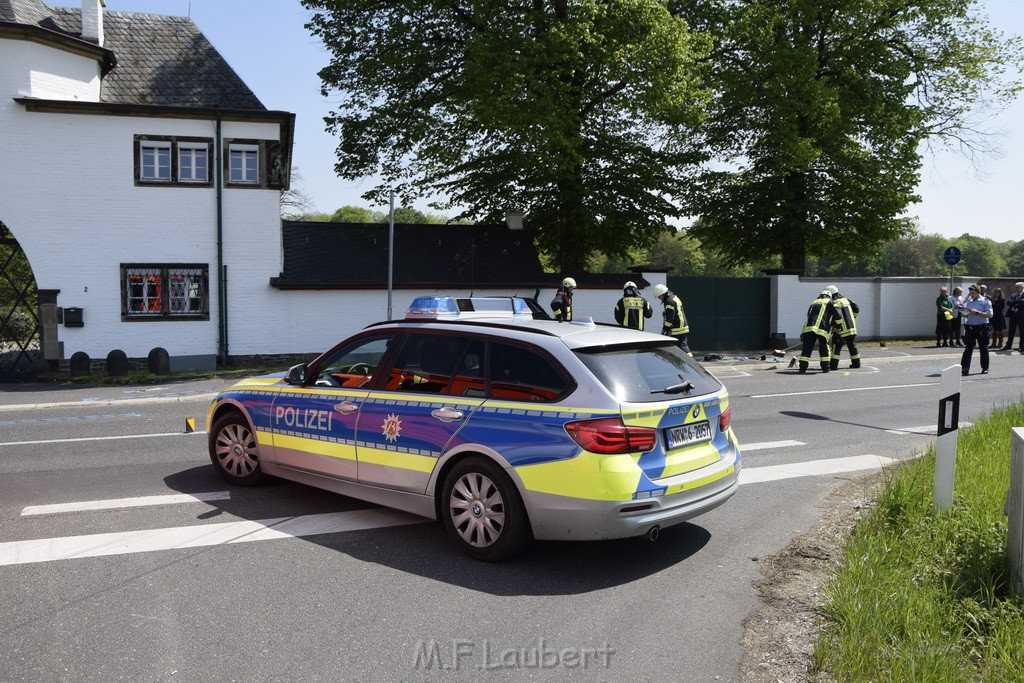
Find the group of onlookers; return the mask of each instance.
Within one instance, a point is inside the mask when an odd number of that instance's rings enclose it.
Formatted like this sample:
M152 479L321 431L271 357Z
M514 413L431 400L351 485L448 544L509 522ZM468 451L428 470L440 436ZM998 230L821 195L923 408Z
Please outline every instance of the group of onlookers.
M965 347L961 361L962 375L969 375L972 353L976 345L979 349L982 374L987 374L989 362L988 353L990 344L994 350L1012 351L1015 336L1019 335L1018 352L1024 352L1024 282L1016 282L1012 296L1007 299L1000 288L995 288L990 297L984 284L971 284L965 296L961 287L954 287L952 294L943 285L936 300L936 347Z
M1017 282L1010 297L1006 298L1001 288L995 287L991 295L987 295L987 286L983 284L976 285L979 297L988 300L992 306L992 314L986 329L989 346L995 350L1013 351L1014 339L1019 335L1018 351L1024 352L1024 282ZM961 287L954 287L951 294L946 286L942 286L936 300L937 320L935 333L936 339L936 347L964 347L963 335L967 313L959 310L970 297L970 289L965 296Z

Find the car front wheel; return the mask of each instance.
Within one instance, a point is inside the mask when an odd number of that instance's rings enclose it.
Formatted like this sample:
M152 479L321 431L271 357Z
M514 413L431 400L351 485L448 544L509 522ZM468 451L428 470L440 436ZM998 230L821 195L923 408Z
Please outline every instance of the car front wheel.
M231 412L223 415L215 421L209 437L209 453L215 469L222 478L233 484L243 486L253 486L263 482L266 476L260 465L259 450L255 434L250 428L244 417L239 412Z
M496 561L508 558L522 551L532 541L532 533L526 511L515 485L504 471L494 461L481 457L471 457L456 464L446 477L441 500L443 522L450 536L464 554L482 561Z

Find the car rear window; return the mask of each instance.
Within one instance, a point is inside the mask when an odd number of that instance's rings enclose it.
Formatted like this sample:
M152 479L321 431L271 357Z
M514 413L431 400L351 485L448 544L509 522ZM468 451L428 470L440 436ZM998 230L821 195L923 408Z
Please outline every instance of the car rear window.
M575 353L604 386L620 401L631 402L655 402L676 398L708 395L718 391L723 387L717 379L674 344L652 345L635 345L576 349ZM687 391L682 388L687 383L693 386Z

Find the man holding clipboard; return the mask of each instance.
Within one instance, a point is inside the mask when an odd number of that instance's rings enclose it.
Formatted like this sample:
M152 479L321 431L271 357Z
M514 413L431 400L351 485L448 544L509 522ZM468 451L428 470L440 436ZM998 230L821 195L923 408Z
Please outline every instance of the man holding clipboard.
M993 313L992 303L985 297L981 296L979 287L975 284L971 284L968 291L968 297L956 306L964 320L966 330L965 337L965 347L961 360L962 376L969 375L972 353L976 343L979 347L981 374L987 374L989 365L988 338L988 325Z

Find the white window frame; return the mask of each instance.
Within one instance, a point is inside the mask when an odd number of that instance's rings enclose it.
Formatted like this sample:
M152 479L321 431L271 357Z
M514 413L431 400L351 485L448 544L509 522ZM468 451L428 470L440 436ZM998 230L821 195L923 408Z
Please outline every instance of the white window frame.
M209 264L121 264L122 296L122 321L163 320L209 320L210 307L209 294Z
M172 153L172 142L163 140L140 140L139 175L139 181L147 183L169 184L173 182ZM165 178L160 176L161 169L166 172ZM147 164L147 156L152 157Z
M258 185L260 180L260 168L259 145L233 143L229 145L228 160L228 184Z
M189 142L183 141L177 143L178 163L178 181L182 183L188 183L205 184L209 182L210 176L210 145L205 142ZM202 176L197 175L198 170L202 170ZM203 160L201 165L196 163L199 159Z

